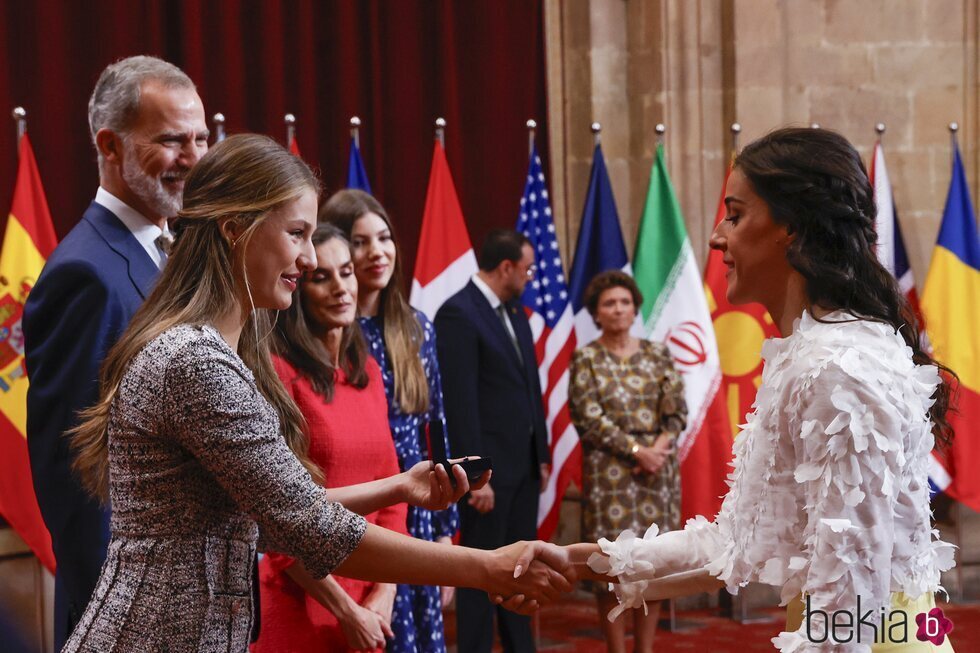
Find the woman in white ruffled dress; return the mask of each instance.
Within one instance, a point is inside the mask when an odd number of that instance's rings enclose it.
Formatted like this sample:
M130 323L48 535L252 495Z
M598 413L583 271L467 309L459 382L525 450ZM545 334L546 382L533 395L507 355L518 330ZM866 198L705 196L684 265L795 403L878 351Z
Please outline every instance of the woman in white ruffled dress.
M921 348L916 320L892 277L877 260L873 190L857 151L840 135L823 129L789 128L778 130L750 144L738 155L726 191L727 216L712 233L711 247L721 251L728 270L728 299L734 304L762 302L785 337L767 340L762 351L765 367L755 406L734 445L735 459L722 509L713 521L699 515L680 530L658 536L655 525L642 536L626 531L615 540L563 548L537 544L527 548L521 566L536 556L580 576L600 572L619 578L615 588L621 603L609 616L651 600L726 587L733 593L750 581L781 587L782 604L787 605L787 628L772 640L778 651L953 651L946 633L952 625L935 606L934 594L940 590L940 572L953 567L953 546L939 541L930 521L927 463L934 444L947 445L952 434L944 416L950 400L950 375Z

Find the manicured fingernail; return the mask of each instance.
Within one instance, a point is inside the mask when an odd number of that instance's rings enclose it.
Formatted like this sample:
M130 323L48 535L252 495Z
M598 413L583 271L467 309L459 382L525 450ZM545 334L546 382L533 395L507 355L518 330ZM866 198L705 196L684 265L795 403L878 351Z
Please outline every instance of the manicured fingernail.
M522 566L519 564L515 567L514 574L514 578L519 578L523 570Z

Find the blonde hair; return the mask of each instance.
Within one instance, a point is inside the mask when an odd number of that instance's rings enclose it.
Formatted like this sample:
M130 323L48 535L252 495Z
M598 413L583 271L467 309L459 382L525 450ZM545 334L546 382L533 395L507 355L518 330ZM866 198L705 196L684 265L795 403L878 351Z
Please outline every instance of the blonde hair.
M111 406L118 396L121 381L133 358L152 340L170 328L183 324L201 325L241 307L241 298L249 293L244 284L244 256L252 236L268 213L300 197L305 191L319 192L319 182L306 164L267 136L243 134L229 137L212 148L192 170L185 182L184 205L174 229L177 236L167 263L149 297L133 317L126 331L108 353L101 369L99 402L80 413L82 422L68 434L76 456L73 465L87 491L105 502L108 497L108 426ZM238 354L254 374L256 385L278 414L285 441L318 483L322 483L323 472L310 460L303 416L287 393L272 366L267 339L249 336L254 332L269 333L272 323L269 310L250 308L238 347ZM244 230L233 245L220 229L229 220Z
M402 275L400 250L393 226L386 212L378 200L366 192L355 189L346 189L334 193L320 209L318 220L333 224L341 229L350 240L354 222L368 213L375 213L386 223L396 249L395 262L392 275L380 296L380 314L383 318L383 339L394 377L394 400L403 412L409 414L426 413L430 408L429 385L419 354L424 335L421 325L401 289L403 279Z

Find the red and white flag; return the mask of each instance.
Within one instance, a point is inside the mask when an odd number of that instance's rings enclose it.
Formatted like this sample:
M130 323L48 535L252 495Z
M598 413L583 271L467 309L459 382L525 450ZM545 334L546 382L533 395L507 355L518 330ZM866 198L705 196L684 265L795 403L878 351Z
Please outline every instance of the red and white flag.
M552 462L552 472L539 500L538 521L538 538L548 540L557 528L562 498L571 480L581 485L581 452L578 435L571 421L568 403L569 366L576 344L574 313L568 291L542 165L535 146L531 153L527 177L516 229L527 237L535 251L537 274L526 286L522 298L533 334Z
M876 252L879 260L897 279L901 290L913 308L921 324L922 318L914 279L907 255L899 224L892 191L880 139L875 145L870 173L877 209L877 215L875 228L878 236Z
M410 296L410 304L424 313L432 320L443 303L449 298L464 287L478 270L477 262L467 230L443 147L437 139L435 145L418 249Z

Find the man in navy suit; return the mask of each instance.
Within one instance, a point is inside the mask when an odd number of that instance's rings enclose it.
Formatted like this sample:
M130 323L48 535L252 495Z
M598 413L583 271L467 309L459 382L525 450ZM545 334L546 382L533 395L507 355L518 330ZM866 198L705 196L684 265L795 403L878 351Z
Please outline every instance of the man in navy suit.
M35 490L43 518L50 532L56 560L55 644L58 651L84 610L97 581L108 544L108 511L87 496L70 470L73 457L64 434L78 423L77 413L97 401L99 366L151 289L167 256L168 220L181 208L184 177L207 149L208 132L202 102L191 79L177 67L154 57L138 56L119 61L103 70L89 101L89 126L98 157L100 184L93 202L48 260L27 301L23 319L27 368L29 376L27 438Z
M526 283L534 274L534 249L525 236L512 230L495 230L488 235L479 255L480 270L464 288L445 302L436 315L437 347L444 392L444 404L451 449L456 455L481 455L493 458L493 481L461 501L461 542L465 545L489 550L519 540L535 539L539 492L545 487L550 470L550 458L534 344L526 314L519 300ZM457 594L457 648L468 653L490 653L493 641L493 619L496 612L501 641L506 652L535 651L529 618L493 606L485 593L461 588Z

